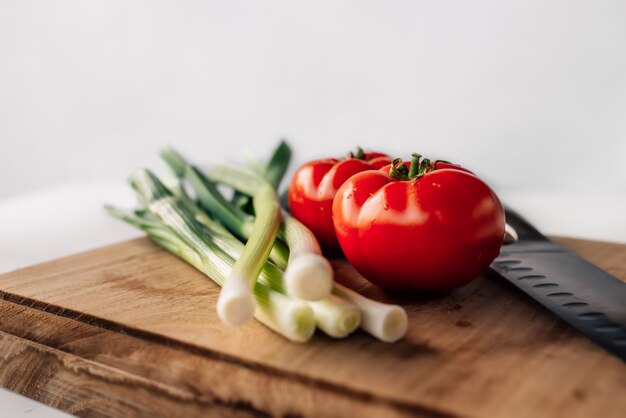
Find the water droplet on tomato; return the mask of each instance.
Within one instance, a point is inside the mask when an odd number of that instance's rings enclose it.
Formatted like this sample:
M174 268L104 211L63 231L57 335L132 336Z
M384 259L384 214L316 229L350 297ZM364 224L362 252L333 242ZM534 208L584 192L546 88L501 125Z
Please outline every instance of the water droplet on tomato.
M347 194L346 197L346 199L351 199L352 195L353 194Z
M355 194L357 191L357 187L353 187L352 190Z
M383 207L385 211L386 210L389 210L389 205L388 203L384 203Z

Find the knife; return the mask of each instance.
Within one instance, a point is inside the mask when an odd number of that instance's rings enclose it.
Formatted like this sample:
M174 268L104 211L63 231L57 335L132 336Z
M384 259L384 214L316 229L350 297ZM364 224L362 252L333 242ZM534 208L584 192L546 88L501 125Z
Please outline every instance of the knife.
M626 362L626 284L620 280L567 250L550 240L514 211L506 208L507 223L517 232L518 239L515 243L503 246L499 257L495 259L488 271L488 275L504 278L593 341Z

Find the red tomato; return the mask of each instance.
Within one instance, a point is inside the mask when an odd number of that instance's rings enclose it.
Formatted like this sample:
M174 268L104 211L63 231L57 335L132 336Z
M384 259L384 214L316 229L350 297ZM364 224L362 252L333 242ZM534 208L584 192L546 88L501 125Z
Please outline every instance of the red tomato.
M332 203L338 189L348 178L357 173L369 170L376 170L392 161L390 157L384 154L376 152L363 153L358 151L356 156L351 155L341 160L333 158L311 161L301 166L294 175L288 191L289 208L294 217L311 229L324 249L338 252L339 248L333 225L332 216Z
M503 207L494 192L480 179L466 169L447 163L437 164L435 168L427 159L414 166L421 167L410 174L415 176L409 179L411 163L398 164L394 161L394 170L368 171L354 175L341 186L334 199L333 216L335 231L343 252L352 265L371 282L385 288L427 291L443 291L462 286L475 278L498 256L504 235L505 220Z

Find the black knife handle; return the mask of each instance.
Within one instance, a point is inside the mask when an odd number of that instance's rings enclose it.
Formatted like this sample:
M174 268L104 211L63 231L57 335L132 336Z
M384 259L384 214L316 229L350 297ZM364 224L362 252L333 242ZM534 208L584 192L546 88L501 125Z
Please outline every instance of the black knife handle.
M546 238L519 215L507 209L507 222L517 230L520 240L514 244L503 247L500 256L491 264L490 274L502 277L527 294L596 343L626 362L626 283L611 275Z

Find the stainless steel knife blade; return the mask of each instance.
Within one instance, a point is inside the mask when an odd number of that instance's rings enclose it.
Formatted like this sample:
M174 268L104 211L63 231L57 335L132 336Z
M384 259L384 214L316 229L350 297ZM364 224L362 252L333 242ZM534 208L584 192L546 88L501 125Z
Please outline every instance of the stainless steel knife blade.
M620 280L567 250L550 240L514 211L507 209L506 214L507 223L515 229L519 237L517 242L503 247L500 255L490 266L488 274L503 278L524 292L596 343L626 362L626 284Z

